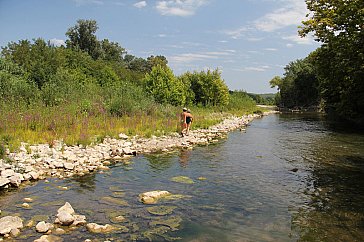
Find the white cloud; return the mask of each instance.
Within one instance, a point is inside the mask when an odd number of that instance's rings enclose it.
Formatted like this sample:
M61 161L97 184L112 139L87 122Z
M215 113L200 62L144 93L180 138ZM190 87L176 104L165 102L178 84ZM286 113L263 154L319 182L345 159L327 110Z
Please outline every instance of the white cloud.
M249 29L246 27L242 27L234 30L228 30L223 32L229 36L234 39L238 39L244 35Z
M174 56L169 57L170 62L184 63L188 63L188 62L204 60L209 59L217 59L218 57L218 56L206 54L190 53L184 53L186 54L182 54Z
M274 48L266 48L263 50L270 51L278 51L278 49Z
M308 37L303 38L299 36L296 34L297 35L293 35L282 37L282 39L291 41L297 43L295 44L299 44L310 45L314 43L314 39L313 41L312 37L306 36Z
M167 37L167 35L165 34L158 34L158 37L163 38Z
M65 41L61 39L58 39L54 38L49 40L50 44L58 47L64 45L62 46L66 46Z
M249 67L245 67L240 69L234 69L232 70L243 72L249 71L258 72L265 72L268 68L269 70L270 66L266 66L266 65L264 66L258 66L252 67L254 66Z
M77 5L78 6L90 4L103 5L104 3L104 1L100 0L73 0Z
M169 61L175 64L182 63L189 63L195 61L200 61L214 59L218 59L223 56L229 56L234 54L235 52L235 50L225 50L223 51L201 52L199 53L186 53L174 56L168 57Z
M147 5L146 1L142 1L138 2L132 5L135 7L138 8L143 8L147 6Z
M301 22L305 17L308 12L304 1L291 0L281 1L287 6L274 10L273 12L269 13L258 19L253 24L255 28L261 31L268 32L272 32L279 29L289 26L297 26L301 24Z
M158 1L156 4L156 8L160 14L164 15L175 16L182 16L182 17L194 15L197 9L202 6L206 4L207 4L207 0L170 0L168 1Z

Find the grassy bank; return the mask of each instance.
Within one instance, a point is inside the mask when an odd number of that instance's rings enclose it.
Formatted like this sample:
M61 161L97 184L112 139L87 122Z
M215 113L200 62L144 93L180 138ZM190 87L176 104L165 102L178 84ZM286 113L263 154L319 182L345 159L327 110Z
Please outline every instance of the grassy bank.
M133 115L126 115L119 117L100 112L94 113L83 113L70 106L66 107L30 107L25 110L20 107L12 107L2 106L2 111L0 114L0 140L2 144L10 148L10 150L16 150L20 145L22 141L31 144L47 143L51 146L55 140L62 140L69 145L87 145L102 142L105 137L117 137L119 133L124 133L128 135L138 135L144 137L158 136L178 131L179 125L179 115L181 107L167 106L156 106L154 110L149 113L136 113ZM224 110L217 108L195 107L191 107L195 120L192 127L193 129L202 128L206 128L223 120L223 118L232 115L241 115L256 112L262 109L252 104L238 109L228 109Z

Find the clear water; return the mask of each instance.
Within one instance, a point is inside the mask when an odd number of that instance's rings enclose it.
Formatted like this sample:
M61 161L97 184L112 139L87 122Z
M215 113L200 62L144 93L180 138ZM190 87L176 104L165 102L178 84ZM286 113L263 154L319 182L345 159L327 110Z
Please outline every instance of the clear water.
M110 170L81 177L62 180L49 178L49 183L39 181L16 191L1 193L0 202L1 215L16 214L22 217L26 223L29 220L53 222L57 209L67 201L71 204L78 214L86 215L88 223L123 225L129 229L128 233L117 232L106 234L90 234L83 226L60 236L66 241L82 241L86 239L98 240L125 241L135 240L140 241L163 241L178 238L182 241L363 241L364 234L364 135L352 130L334 128L317 115L282 115L270 115L255 121L244 132L236 131L229 134L228 138L216 144L167 154L140 156L133 158L130 165L116 164ZM175 206L173 214L161 216L150 214L146 208L153 206L139 203L138 194L152 190L166 190L174 194L181 194L187 196L178 200L162 200L157 205ZM19 241L32 241L41 236L32 228L23 228ZM178 228L152 224L154 220L181 218ZM176 176L186 176L194 180L193 185L174 182L169 179ZM146 232L160 227L168 231L160 236L156 235L146 236ZM33 198L30 210L20 207L25 197ZM116 222L109 219L116 213L124 216L126 220L122 222ZM118 204L112 198L124 201Z

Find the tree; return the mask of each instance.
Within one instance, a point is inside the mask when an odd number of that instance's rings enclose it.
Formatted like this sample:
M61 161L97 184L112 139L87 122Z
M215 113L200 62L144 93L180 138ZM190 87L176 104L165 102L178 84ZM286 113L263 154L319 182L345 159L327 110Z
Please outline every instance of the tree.
M282 78L280 76L276 76L272 79L271 79L269 83L270 83L271 88L273 88L277 87L278 92L281 89L282 85Z
M119 44L115 42L111 42L107 39L105 39L100 42L100 43L102 51L102 59L109 61L122 62L123 60L123 55L126 54L126 50L119 45Z
M214 106L223 105L221 106L228 104L229 100L229 90L224 81L221 77L221 74L218 69L213 71L209 70L206 72L202 71L199 73L195 72L190 76L191 80L191 89L195 95L195 104L201 104L206 106L210 105Z
M364 2L361 0L306 0L307 7L311 12L308 16L308 20L304 21L299 32L301 36L306 36L312 32L315 36L317 41L324 43L313 56L320 81L321 91L321 95L325 102L327 111L332 111L347 119L364 121L364 83L363 79L364 73L364 24Z
M76 25L68 29L65 35L70 38L66 42L67 47L72 49L81 50L86 52L96 60L101 54L101 50L100 43L97 39L95 34L98 28L97 24L95 20L87 20L79 19Z
M164 68L168 67L167 66L168 62L166 58L167 57L162 56L158 55L160 56L152 56L154 55L151 56L147 58L148 66L150 70L151 71L153 67L159 65Z
M278 87L279 92L277 95L276 100L280 102L276 103L281 106L290 108L295 107L306 107L318 105L319 99L319 93L318 80L313 66L311 56L301 60L297 60L288 64L285 68L284 78L278 76L274 77L270 82L271 88Z
M168 68L164 68L158 64L157 66L153 67L151 72L146 74L144 81L147 93L151 94L157 102L164 104L168 103L176 106L185 104L186 98L185 94L185 90L183 84L179 79L175 77L171 69L167 67Z

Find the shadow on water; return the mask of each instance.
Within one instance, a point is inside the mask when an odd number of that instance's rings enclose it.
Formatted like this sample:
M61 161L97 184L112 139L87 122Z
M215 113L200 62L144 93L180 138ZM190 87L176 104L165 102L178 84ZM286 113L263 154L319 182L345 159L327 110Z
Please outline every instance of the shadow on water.
M364 208L363 204L364 198L364 138L360 131L356 130L341 123L326 120L325 118L319 117L321 125L324 129L322 134L311 139L310 145L302 152L311 174L307 180L307 187L305 192L309 197L308 206L299 209L292 218L292 222L293 228L299 230L299 241L361 241L364 236ZM303 119L306 123L308 119Z

